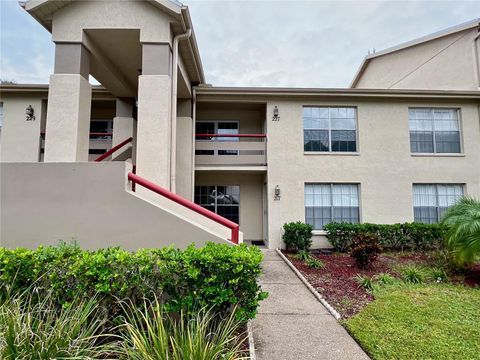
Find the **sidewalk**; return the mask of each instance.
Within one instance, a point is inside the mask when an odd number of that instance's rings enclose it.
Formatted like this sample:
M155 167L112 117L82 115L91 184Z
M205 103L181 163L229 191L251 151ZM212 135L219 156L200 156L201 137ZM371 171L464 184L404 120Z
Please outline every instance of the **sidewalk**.
M256 356L258 360L297 360L320 359L337 359L346 360L351 359L360 360L369 358L358 345L328 311L312 294L274 250L266 250L264 253L265 257L262 266L264 273L260 280L263 290L269 292L269 297L261 303L257 317L252 323Z

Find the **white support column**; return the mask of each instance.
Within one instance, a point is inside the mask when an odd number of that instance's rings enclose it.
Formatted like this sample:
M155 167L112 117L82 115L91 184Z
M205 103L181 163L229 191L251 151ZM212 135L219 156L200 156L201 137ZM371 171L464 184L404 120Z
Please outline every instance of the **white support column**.
M130 98L117 98L116 103L116 115L113 121L113 134L112 145L114 146L120 143L129 138L134 136L134 128L135 124L133 114L134 99ZM121 149L112 154L112 159L121 154L127 150L132 147L132 142Z
M91 113L91 94L92 88L88 80L89 70L89 54L82 44L56 44L55 63L55 72L50 78L47 114L44 162L77 162L88 161L90 115Z
M170 60L171 52L168 44L143 44L142 74L139 78L138 93L138 101L136 157L137 174L165 188L170 189L170 160L171 116L170 112L171 80Z

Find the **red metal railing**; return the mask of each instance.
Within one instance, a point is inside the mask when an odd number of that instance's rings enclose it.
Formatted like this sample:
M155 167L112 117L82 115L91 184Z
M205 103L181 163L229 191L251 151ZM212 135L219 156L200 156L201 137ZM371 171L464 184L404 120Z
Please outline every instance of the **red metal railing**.
M113 135L113 133L111 132L93 132L89 133L89 136L108 136L112 137ZM40 134L41 136L45 136L46 134L46 132L41 132Z
M137 184L146 188L175 202L208 218L230 229L231 229L231 237L230 241L235 244L239 244L239 225L221 216L198 205L184 198L161 187L129 171L128 176L128 180L132 182L132 184Z
M134 138L130 137L112 148L94 160L95 162L99 162L103 160L124 146L132 141L133 139Z
M265 138L268 136L265 134L195 134L195 137L214 137L212 138L221 137L242 138Z

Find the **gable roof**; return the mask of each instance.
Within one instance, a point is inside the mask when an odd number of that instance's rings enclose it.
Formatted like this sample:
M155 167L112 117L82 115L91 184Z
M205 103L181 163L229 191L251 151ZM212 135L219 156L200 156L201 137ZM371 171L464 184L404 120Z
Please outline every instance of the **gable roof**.
M198 47L188 7L181 4L180 2L172 0L145 0L160 10L175 18L179 22L171 24L174 34L184 33L187 29L191 29L192 33L187 41L180 42L179 49L185 55L191 57L195 70L195 74L190 74L192 80L201 83L205 83L205 77ZM20 2L21 6L44 27L50 32L52 31L52 14L62 8L77 0L29 0Z
M363 60L352 81L350 85L351 88L355 87L363 74L363 73L371 60L381 56L389 54L408 48L427 42L460 32L470 29L475 28L480 28L480 18L476 18L467 22L451 27L442 30L404 43L373 53L367 55Z

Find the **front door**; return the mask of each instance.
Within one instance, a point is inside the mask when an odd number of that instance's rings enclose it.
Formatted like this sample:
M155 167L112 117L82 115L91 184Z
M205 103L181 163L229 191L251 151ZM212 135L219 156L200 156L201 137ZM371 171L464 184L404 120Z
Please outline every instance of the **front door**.
M204 185L200 186L195 186L195 195L194 197L195 203L205 208L238 224L240 223L239 214L240 216L240 186L236 185Z

